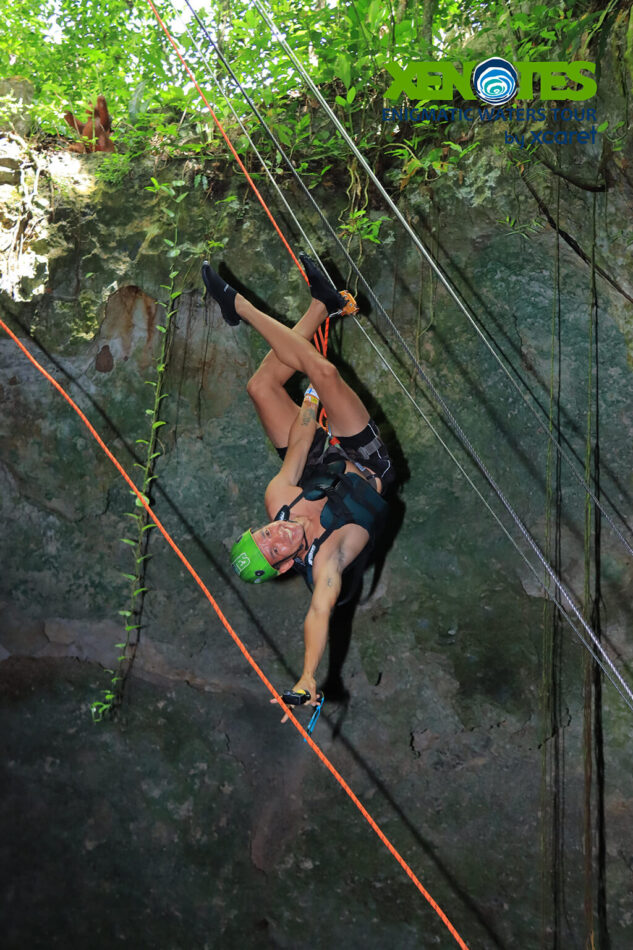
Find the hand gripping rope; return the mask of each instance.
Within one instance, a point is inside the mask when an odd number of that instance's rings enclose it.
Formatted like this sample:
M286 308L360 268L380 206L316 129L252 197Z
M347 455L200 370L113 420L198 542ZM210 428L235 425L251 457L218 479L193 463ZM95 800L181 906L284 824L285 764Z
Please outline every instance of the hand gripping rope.
M38 361L1 318L0 326L33 365L63 397L80 418L92 436L126 482L176 555L196 582L211 605L217 616L239 649L276 701L288 714L290 721L344 790L380 839L443 922L462 950L469 950L466 944L442 910L422 884L337 770L293 714L290 708L284 705L281 697L252 656L225 616L214 598L196 571L161 522L124 468L106 445L86 416L64 389ZM318 719L313 714L312 729Z

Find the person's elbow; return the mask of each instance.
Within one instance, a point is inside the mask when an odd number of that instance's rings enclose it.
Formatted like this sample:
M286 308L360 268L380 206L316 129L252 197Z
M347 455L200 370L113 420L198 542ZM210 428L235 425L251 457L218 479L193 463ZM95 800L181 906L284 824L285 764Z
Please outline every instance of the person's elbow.
M336 598L318 598L311 603L306 616L306 625L314 625L320 627L327 627L336 602Z

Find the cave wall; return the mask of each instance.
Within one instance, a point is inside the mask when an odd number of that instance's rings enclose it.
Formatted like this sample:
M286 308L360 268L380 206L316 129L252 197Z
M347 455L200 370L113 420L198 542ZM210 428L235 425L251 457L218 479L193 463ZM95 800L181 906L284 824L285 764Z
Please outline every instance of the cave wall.
M126 942L160 947L290 947L302 933L319 946L450 946L446 931L292 728L282 727L264 689L169 548L152 533L142 637L117 721L93 725L88 708L107 686L127 601L129 490L65 403L3 335L0 339L0 495L1 517L0 633L4 760L3 859L8 946ZM367 401L396 457L402 480L394 510L395 535L380 573L366 577L362 602L336 625L334 652L345 661L321 670L328 700L315 737L473 947L537 947L541 937L541 893L554 883L566 894L565 945L581 945L583 930L583 650L563 624L557 697L565 725L549 736L541 709L544 597L542 588L356 326L348 321L332 335L340 369ZM214 303L203 302L198 274L203 241L219 242L212 253L270 313L293 322L307 302L307 291L260 208L227 169L219 169L204 198L193 189L182 205L178 258L165 255L169 227L159 201L144 188L151 178L192 180L187 166L141 167L119 188L94 181L101 156L41 156L56 187L42 200L37 235L25 252L22 271L4 271L2 314L87 414L128 472L140 458L137 439L147 438L148 387L162 341L159 329L170 269L177 268L183 292L177 301L153 497L155 508L271 680L283 690L300 670L307 593L300 578L251 589L229 575L227 548L245 525L264 519L263 488L278 464L249 404L244 385L266 350L249 328L228 329ZM560 257L560 405L563 430L582 471L587 404L591 266L545 222L524 235L505 223L540 218L534 197L491 144L500 130L490 129L462 170L431 187L411 190L402 205L476 315L547 411L549 404L555 257ZM454 302L398 228L383 225L381 247L364 247L361 266L402 333L528 528L545 543L547 416L537 422ZM618 164L630 159L630 142L614 163L608 196L550 176L532 183L551 210L560 196L560 226L590 253L594 199L597 213L596 261L614 280L598 279L601 491L624 516L631 503L631 281L628 233L632 189ZM626 948L633 938L631 797L629 775L630 711L607 683L603 699L608 907L612 948ZM631 660L631 559L605 527L602 551L603 630L615 655ZM584 492L564 465L561 477L561 568L566 584L582 598ZM373 338L496 511L504 513L435 411L385 321L363 300L374 321ZM554 761L562 784L556 872L548 848ZM333 222L344 204L341 178L317 193ZM312 210L303 207L303 225L346 277ZM588 147L569 160L576 174L590 176L600 155ZM7 181L1 198L6 209L17 204L16 181Z

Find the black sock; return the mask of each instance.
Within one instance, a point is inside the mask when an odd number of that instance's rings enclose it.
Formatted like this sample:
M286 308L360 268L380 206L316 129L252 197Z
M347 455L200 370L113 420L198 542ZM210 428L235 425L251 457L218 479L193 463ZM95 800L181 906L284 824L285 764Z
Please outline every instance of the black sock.
M299 257L304 268L309 281L310 290L312 297L324 303L329 314L337 312L345 307L346 301L332 286L327 277L323 274L314 260L306 254L301 253Z
M235 326L239 324L241 320L235 309L235 299L237 291L233 288L211 268L208 262L204 261L202 268L202 277L206 288L211 297L219 304L224 319L230 326Z

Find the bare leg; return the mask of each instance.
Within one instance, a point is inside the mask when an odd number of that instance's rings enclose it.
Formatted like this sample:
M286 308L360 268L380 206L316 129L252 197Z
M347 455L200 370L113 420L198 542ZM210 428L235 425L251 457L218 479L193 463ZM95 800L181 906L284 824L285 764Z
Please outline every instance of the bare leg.
M280 360L272 349L265 357L259 367L249 381L247 389L266 433L276 447L283 447L287 445L289 431L296 417L298 408L284 389L284 385L296 370ZM307 311L290 332L310 341L316 331L327 315L326 307L319 301L313 299Z
M354 435L363 429L369 420L369 413L356 393L343 381L335 367L310 344L309 339L314 330L308 336L287 327L257 309L238 293L235 298L235 310L243 320L253 326L269 343L279 364L288 368L283 371L274 364L279 376L288 373L284 381L296 370L304 373L316 389L327 414L330 426L334 435L347 436ZM315 317L319 311L324 319L325 308L315 300L306 314L306 319L312 311ZM281 433L275 428L275 438L270 433L265 421L265 427L275 445L286 445L285 441L276 441ZM287 436L290 427L286 427L283 439ZM314 304L320 307L320 311L313 310ZM296 415L296 406L293 411L292 422ZM304 325L307 331L309 320Z

